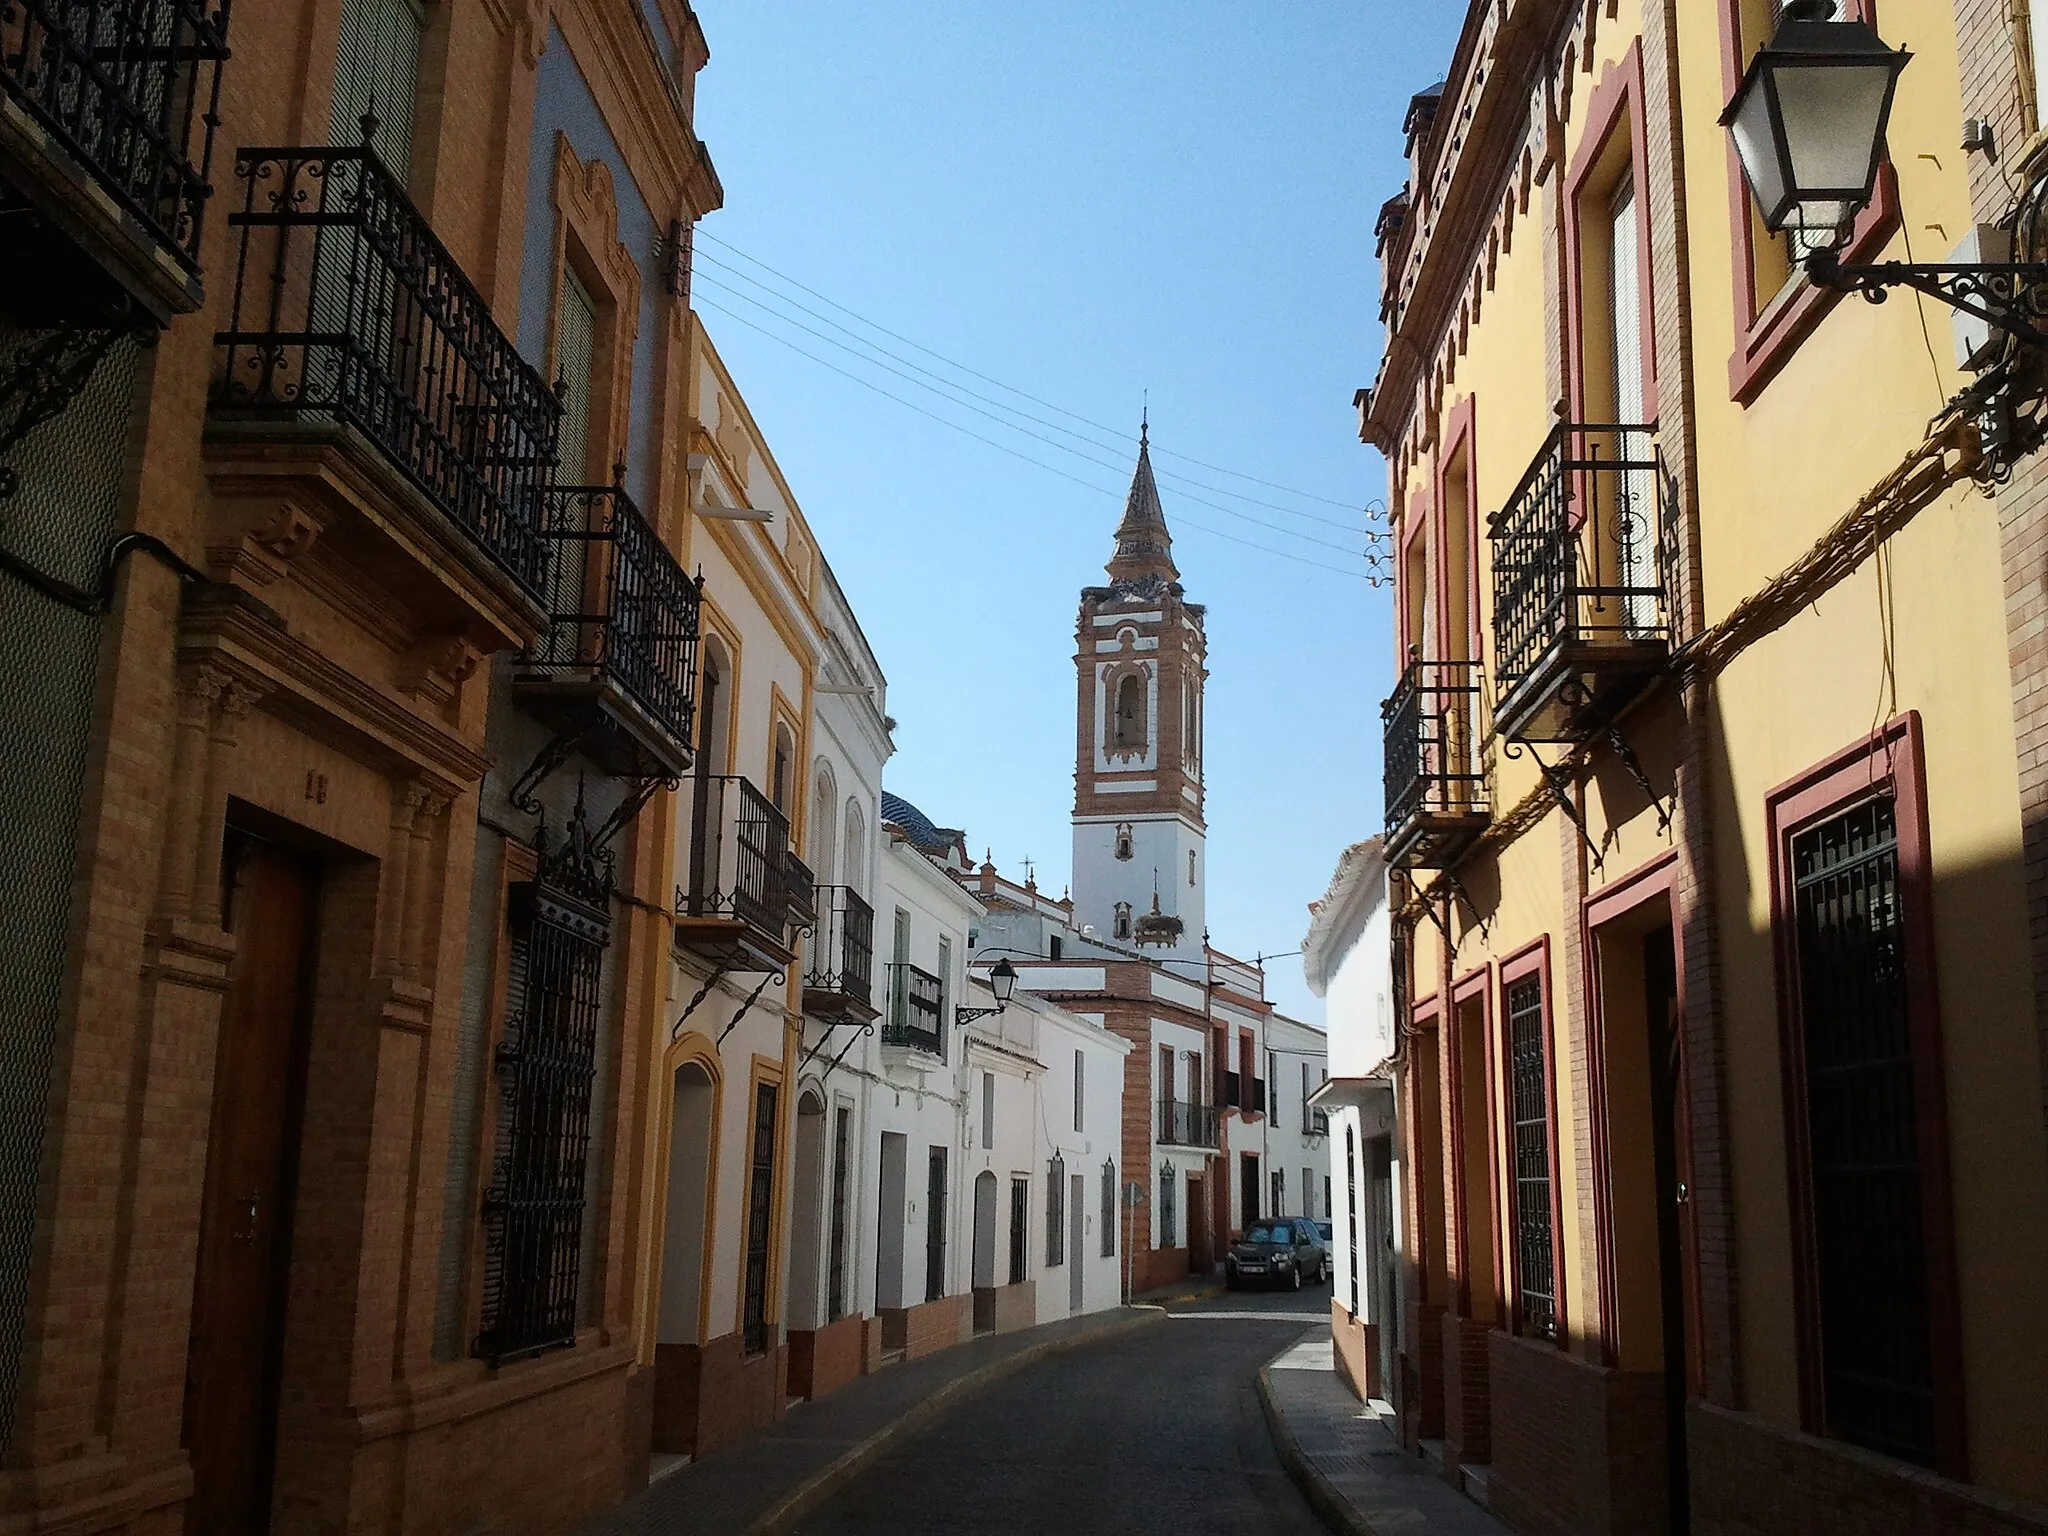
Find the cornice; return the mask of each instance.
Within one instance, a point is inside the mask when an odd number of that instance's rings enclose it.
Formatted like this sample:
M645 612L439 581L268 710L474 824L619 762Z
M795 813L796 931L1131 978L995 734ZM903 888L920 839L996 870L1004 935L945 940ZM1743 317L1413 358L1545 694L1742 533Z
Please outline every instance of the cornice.
M723 191L706 147L694 132L688 109L644 13L633 0L551 0L554 25L560 29L619 146L642 196L659 216L698 218L723 205Z

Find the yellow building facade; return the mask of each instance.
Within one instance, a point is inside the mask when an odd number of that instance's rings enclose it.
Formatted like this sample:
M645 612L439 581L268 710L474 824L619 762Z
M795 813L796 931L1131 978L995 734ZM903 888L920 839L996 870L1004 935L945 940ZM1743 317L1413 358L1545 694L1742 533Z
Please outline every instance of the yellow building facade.
M1518 1530L2039 1530L2048 1472L2038 1425L2048 1346L2026 1311L2048 1249L2048 1156L2029 932L2003 534L1980 417L1948 404L1963 387L1946 307L1905 292L1878 306L1816 287L1757 217L1719 117L1775 18L1768 4L1514 0L1471 7L1445 82L1409 108L1410 183L1378 221L1388 347L1360 421L1388 460L1403 676L1386 706L1388 846L1396 867L1407 1232L1398 1407L1410 1441L1442 1440L1447 1475L1485 1485L1492 1510ZM1877 195L1847 233L1846 261L1944 260L1973 224L1972 167L1957 144L1980 53L2019 34L1971 32L1948 4L1891 3L1872 23L1914 58L1900 78Z

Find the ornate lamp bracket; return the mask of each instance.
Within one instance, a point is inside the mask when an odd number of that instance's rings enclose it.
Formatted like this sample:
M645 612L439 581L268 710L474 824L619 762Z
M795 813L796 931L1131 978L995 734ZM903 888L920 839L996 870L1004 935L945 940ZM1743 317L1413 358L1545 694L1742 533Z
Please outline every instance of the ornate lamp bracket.
M1861 293L1870 303L1883 303L1893 287L1908 287L1976 317L2023 344L2048 350L2048 333L2040 325L2048 320L2048 262L1955 264L1898 263L1844 264L1834 249L1820 249L1806 256L1806 272L1816 286L1837 291Z

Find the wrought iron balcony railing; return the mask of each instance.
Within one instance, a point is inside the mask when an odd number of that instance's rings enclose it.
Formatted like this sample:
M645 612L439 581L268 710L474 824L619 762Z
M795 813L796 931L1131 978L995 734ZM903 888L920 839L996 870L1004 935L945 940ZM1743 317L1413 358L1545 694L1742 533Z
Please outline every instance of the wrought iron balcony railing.
M1675 526L1668 481L1651 426L1562 423L1554 428L1505 505L1490 520L1496 677L1501 699L1496 718L1504 735L1549 738L1554 722L1538 713L1544 696L1563 691L1566 714L1590 700L1609 668L1640 669L1661 659L1670 635L1668 596Z
M544 598L550 551L541 531L540 501L554 469L561 405L539 372L521 357L482 297L374 152L365 147L246 149L236 157L242 205L228 217L239 239L230 325L215 336L220 355L211 398L218 417L346 424L356 429L533 598Z
M0 112L16 107L88 175L96 186L187 275L196 275L222 64L228 57L229 0L5 0L0 5Z
M678 772L690 764L701 593L622 487L552 487L542 493L542 535L551 554L545 592L550 627L521 658L522 683L624 699L639 712L644 729L630 733L633 739L655 738L650 744L663 765Z
M849 886L833 885L816 888L817 925L811 944L804 982L806 1011L820 1016L837 1018L854 1009L872 1018L873 910L863 897Z
M1454 856L1487 822L1486 784L1477 749L1476 719L1479 687L1476 662L1412 660L1392 696L1382 705L1385 803L1390 863L1427 863Z
M909 963L892 963L889 1013L883 1027L883 1044L906 1047L939 1057L944 1056L943 983L939 977Z
M813 870L791 849L785 852L782 891L785 907L785 921L791 928L813 929L817 918L817 890Z
M1212 1148L1219 1145L1218 1112L1215 1106L1161 1098L1159 1105L1158 1143L1164 1145Z
M689 885L677 891L677 913L686 918L738 921L779 946L784 942L787 903L783 886L789 857L787 823L781 812L745 777L701 775L694 781Z

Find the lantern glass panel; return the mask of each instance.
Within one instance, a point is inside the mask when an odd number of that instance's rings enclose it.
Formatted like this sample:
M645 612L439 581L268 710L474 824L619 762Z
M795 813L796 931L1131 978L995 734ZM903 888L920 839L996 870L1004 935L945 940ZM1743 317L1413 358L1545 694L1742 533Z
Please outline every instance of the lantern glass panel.
M1756 71L1746 80L1728 124L1743 169L1767 228L1775 230L1782 227L1789 190L1783 159L1772 119L1769 82L1763 71Z
M1879 154L1893 73L1889 59L1869 64L1812 66L1781 63L1773 72L1794 196L1806 207L1801 221L1810 227L1817 216L1840 223L1840 212L1849 200L1867 202Z

